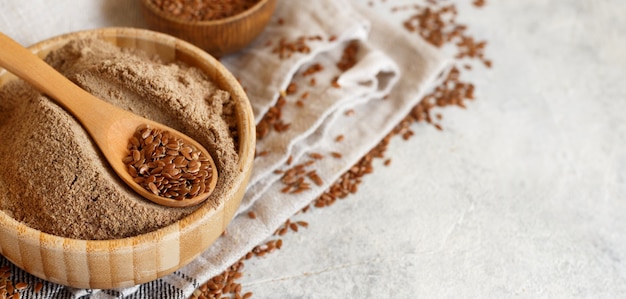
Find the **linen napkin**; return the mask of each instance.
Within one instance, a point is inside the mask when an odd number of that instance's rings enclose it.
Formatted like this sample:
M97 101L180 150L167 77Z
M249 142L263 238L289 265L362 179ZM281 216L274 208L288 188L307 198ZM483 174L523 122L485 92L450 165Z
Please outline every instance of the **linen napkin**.
M269 26L253 44L239 53L221 58L222 63L241 81L252 103L257 123L282 99L281 121L288 126L283 132L271 131L257 143L257 155L249 186L236 216L227 229L228 234L221 237L201 256L185 267L161 279L130 288L114 290L95 290L73 289L45 282L42 292L36 293L26 290L21 298L188 298L198 286L221 272L271 235L286 220L317 197L382 139L409 111L420 99L444 67L446 61L440 53L425 42L410 36L399 27L382 19L361 0L279 0L275 14ZM283 172L294 165L305 165L316 173L320 180L308 184L303 190L287 189L281 180ZM337 65L349 45L357 48L352 67L346 70ZM306 50L285 52L281 45L296 43L306 46ZM14 275L32 284L38 279L16 269ZM297 86L297 93L287 92L290 85ZM253 211L258 216L253 219L247 216L247 211ZM342 142L337 142L337 136L343 136Z

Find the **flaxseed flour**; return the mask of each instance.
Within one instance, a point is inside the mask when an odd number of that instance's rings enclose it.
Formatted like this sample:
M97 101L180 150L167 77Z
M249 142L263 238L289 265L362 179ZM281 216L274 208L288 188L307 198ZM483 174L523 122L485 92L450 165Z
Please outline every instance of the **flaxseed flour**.
M193 212L196 208L171 208L163 207L143 199L123 183L109 167L100 152L81 125L69 114L21 80L15 80L6 84L0 92L0 135L4 137L0 147L0 191L0 208L7 214L33 228L58 236L88 240L122 238L149 232L170 224ZM205 204L217 206L221 197L237 175L236 129L234 105L228 92L221 90L199 70L180 63L166 63L138 51L119 48L101 40L90 39L73 41L48 55L46 61L73 81L96 96L113 104L186 133L209 149L218 167L219 178L216 189Z

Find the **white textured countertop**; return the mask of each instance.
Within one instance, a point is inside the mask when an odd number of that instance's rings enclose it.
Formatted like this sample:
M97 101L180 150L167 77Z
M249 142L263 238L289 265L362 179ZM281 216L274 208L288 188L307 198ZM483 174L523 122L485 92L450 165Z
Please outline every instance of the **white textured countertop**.
M459 22L467 24L472 35L488 42L486 53L495 62L492 69L478 68L465 75L476 87L476 101L469 103L467 109L449 108L442 110L442 132L426 124L413 125L415 135L409 141L394 138L386 155L393 161L387 166L377 160L374 174L365 177L358 193L328 208L316 209L293 218L309 222L309 228L284 236L282 250L247 261L242 282L244 292L252 291L255 298L566 298L578 297L625 298L626 294L626 20L626 0L532 0L528 1L492 0L481 10L471 6L470 1L454 1L460 8ZM87 20L93 13L63 12L74 15L53 28L29 25L28 14L21 16L24 25L10 29L22 44L30 44L51 36L84 28L80 23L132 25L131 10L118 10L123 1L102 1L103 20ZM16 6L10 1L1 1L3 7ZM31 1L33 5L50 4L46 1ZM62 13L52 6L49 14ZM93 7L80 0L75 5Z
M460 7L459 22L467 24L475 38L488 40L486 54L495 61L492 69L477 68L469 74L476 85L477 100L464 109L450 108L442 110L443 133L427 125L414 125L415 136L408 141L395 137L387 154L393 161L387 168L378 160L374 174L365 177L358 193L329 207L295 217L310 222L308 230L283 237L284 245L279 252L246 262L244 288L259 298L502 298L510 297L537 298L581 297L622 298L626 296L626 21L626 1L584 0L558 1L534 0L530 1L487 1L485 8L477 9L465 2Z

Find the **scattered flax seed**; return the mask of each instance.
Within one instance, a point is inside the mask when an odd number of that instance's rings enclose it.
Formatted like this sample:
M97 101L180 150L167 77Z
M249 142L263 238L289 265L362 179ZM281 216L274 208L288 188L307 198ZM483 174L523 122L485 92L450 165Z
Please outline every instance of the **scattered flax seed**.
M275 131L280 133L281 132L287 131L290 127L291 124L289 123L285 123L281 120L278 120L278 121L274 123L273 127Z
M338 152L331 152L331 156L338 159L341 158L342 158L342 154Z
M291 185L287 185L281 189L281 193L288 193L290 192L292 188Z
M248 217L252 219L256 219L256 215L254 211L249 211L248 213Z
M356 41L352 41L345 47L342 56L340 60L336 65L340 70L345 72L351 68L356 64L357 60L357 56L359 48L359 43Z
M305 182L301 182L297 185L297 189L294 190L290 193L294 194L298 194L311 189L310 186L310 184Z
M287 165L291 165L293 161L293 157L294 156L290 155L287 160L286 163Z
M441 5L435 4L427 6L414 5L394 8L393 11L404 10L413 10L412 14L403 24L406 29L410 32L415 32L428 42L437 47L442 47L446 44L455 44L457 52L456 59L466 58L479 59L486 67L491 67L492 62L484 57L484 49L486 45L486 41L477 41L467 33L467 26L462 24L458 24L456 20L458 14L458 10L454 4ZM484 5L486 1L480 0L475 0L473 5L480 7Z
M256 153L256 157L261 157L265 156L269 154L269 151L265 150L265 151L258 152Z
M332 42L336 40L337 40L337 36L335 35L333 35L329 37L328 41Z
M12 274L10 266L6 265L1 267L0 268L0 298L10 298L19 299L21 296L20 292L28 288L28 283L22 282L18 282L14 285L11 279Z
M43 284L42 282L38 282L35 284L34 291L35 293L39 293L43 288Z
M335 139L336 142L342 142L345 138L345 136L343 135L338 135Z
M242 271L244 266L243 261L254 256L255 255L251 252L245 256L225 270L225 271L209 280L196 289L191 296L190 299L209 299L232 298L243 298L248 292L244 294L242 292L242 285L236 281L243 277Z
M315 159L314 159L296 165L284 171L280 181L284 186L281 190L282 193L298 194L311 189L311 184L307 181L311 181L316 184L317 184L316 178L312 178L306 174L310 172L309 168L315 164ZM317 179L321 181L321 177Z
M28 286L28 284L24 282L17 282L19 283L15 284L15 289L19 291L26 289Z
M471 3L475 6L479 8L485 6L486 2L486 0L475 0Z
M256 128L256 135L258 140L262 139L266 136L273 130L278 132L282 132L286 131L289 127L289 125L284 123L282 119L282 108L286 103L285 97L281 95L277 100L276 104L269 109L268 111L257 125Z
M312 181L318 186L322 186L323 185L323 181L316 172L317 171L313 170L309 172L308 171L307 175L311 180Z
M283 243L282 239L278 239L276 242L276 247L277 249L281 249L283 244Z
M293 54L298 53L306 54L310 53L311 49L308 44L309 41L318 41L322 39L318 34L314 36L301 36L292 41L288 41L284 38L280 39L278 44L272 49L272 53L277 54L281 59L285 59L290 58Z
M355 111L352 109L348 109L350 110L346 110L344 114L347 116L351 116L355 114Z
M300 98L302 100L306 100L309 96L309 92L307 91L303 93Z
M306 228L308 228L309 225L308 222L304 221L297 221L296 223L300 226Z
M335 88L341 88L341 86L338 82L339 78L339 76L337 76L333 78L331 82L331 86Z
M280 18L277 20L278 25L284 25L284 19Z
M251 251L255 256L260 257L265 255L266 254L271 253L277 249L279 249L277 245L278 240L269 240L264 244L255 246ZM281 242L281 248L282 246L282 240Z
M474 85L470 83L464 82L459 79L460 75L460 69L456 67L453 67L444 78L443 82L436 87L434 91L424 97L419 104L414 107L411 112L411 117L419 122L424 121L428 123L433 123L433 119L430 113L431 110L436 107L444 107L453 105L465 108L465 102L474 99Z
M316 84L316 80L315 78L311 78L309 82L310 87L311 86L315 86Z
M277 231L277 235L282 236L284 236L288 231L289 230L285 227L281 228L281 229Z
M306 77L307 76L317 73L325 69L324 68L320 63L315 63L307 68L303 73L302 71L302 76ZM314 78L312 78L312 79L314 83Z
M325 157L322 154L313 152L314 153L309 153L309 157L310 157L317 160L323 159Z
M295 82L291 82L286 89L286 91L285 91L287 95L295 94L297 92L298 88L296 83Z
M387 159L384 161L384 165L386 166L389 166L391 163L391 159Z

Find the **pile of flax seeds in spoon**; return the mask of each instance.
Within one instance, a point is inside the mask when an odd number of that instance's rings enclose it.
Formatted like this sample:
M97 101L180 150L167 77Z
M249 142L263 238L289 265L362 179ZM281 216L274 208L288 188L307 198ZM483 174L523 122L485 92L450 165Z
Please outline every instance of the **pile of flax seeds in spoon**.
M491 69L492 61L487 58L484 52L487 44L485 40L477 40L470 34L467 25L457 23L458 10L453 1L437 0L427 0L425 5L416 4L392 7L392 12L400 12L409 13L409 17L402 21L404 29L438 48L454 51L455 63L447 73L441 75L443 80L432 92L424 96L405 118L375 147L337 180L332 186L307 206L302 209L300 213L305 213L311 209L329 207L339 199L343 199L357 192L362 177L374 171L372 164L375 159L383 159L383 165L390 165L392 159L385 156L390 140L398 137L407 140L413 136L413 124L418 123L427 123L442 131L443 129L439 122L442 118L442 114L434 113L434 108L443 108L453 106L465 108L467 103L474 100L474 84L463 80L463 73L471 71L477 64ZM308 222L288 219L274 234L268 241L257 246L226 270L208 281L195 290L191 298L196 299L225 298L251 298L254 294L244 290L242 284L237 282L243 275L242 271L246 260L259 257L275 252L283 246L282 236L288 233L294 233L309 226ZM279 99L276 105L270 109L257 126L257 135L260 140L271 130L281 132L289 129L288 125L282 122L280 110L286 101ZM348 67L358 51L354 44L348 44L341 59L338 64L341 68ZM292 190L289 184L295 180L286 173L282 180L286 190ZM301 178L306 178L315 184L316 176L314 171L302 173ZM486 4L485 0L475 0L471 3L477 10ZM286 51L307 49L304 39L298 47L287 47ZM297 87L291 84L284 94L294 93ZM255 212L249 212L247 217L256 218ZM376 1L368 1L369 6L374 6ZM337 136L337 142L341 142L342 136ZM285 49L276 52L285 54ZM388 0L377 0L382 3Z

